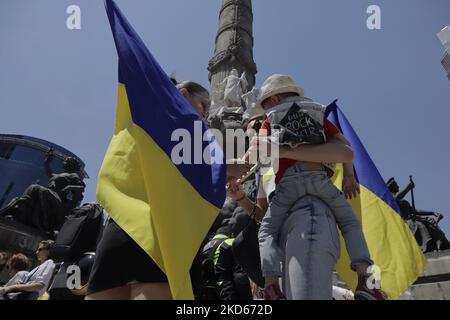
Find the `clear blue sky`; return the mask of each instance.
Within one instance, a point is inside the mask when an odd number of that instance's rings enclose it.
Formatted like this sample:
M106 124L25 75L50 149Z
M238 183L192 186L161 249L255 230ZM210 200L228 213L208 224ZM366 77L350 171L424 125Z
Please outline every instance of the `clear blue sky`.
M444 51L435 34L450 23L450 0L254 0L255 60L258 66L257 81L259 85L271 73L288 73L304 86L307 95L325 104L336 98L362 140L384 178L396 176L403 187L412 173L416 182L416 205L420 208L434 210L447 214L442 226L450 237L450 150L449 146L450 84L439 62ZM1 0L0 5L0 132L26 134L55 142L78 154L84 161L91 178L87 183L86 200L95 200L96 177L113 131L116 102L117 72L117 57L102 0ZM115 0L167 73L175 72L180 80L189 78L208 86L206 66L213 53L221 0ZM372 32L366 28L366 9L371 4L380 5L382 12L382 30ZM81 6L82 30L67 30L66 25L66 8L72 4Z

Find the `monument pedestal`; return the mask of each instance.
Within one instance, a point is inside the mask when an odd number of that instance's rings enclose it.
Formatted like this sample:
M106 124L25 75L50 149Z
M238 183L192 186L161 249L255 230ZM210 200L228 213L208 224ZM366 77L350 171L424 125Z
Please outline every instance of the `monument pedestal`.
M442 251L438 251L425 254L428 261L428 266L422 276L418 278L416 282L408 289L409 293L408 297L404 296L404 299L419 300L450 300L450 250L446 250ZM335 271L333 277L333 284L336 286L349 289L347 285L343 281Z
M425 254L429 264L423 275L414 283L410 290L414 300L450 300L450 250L443 251L439 251Z

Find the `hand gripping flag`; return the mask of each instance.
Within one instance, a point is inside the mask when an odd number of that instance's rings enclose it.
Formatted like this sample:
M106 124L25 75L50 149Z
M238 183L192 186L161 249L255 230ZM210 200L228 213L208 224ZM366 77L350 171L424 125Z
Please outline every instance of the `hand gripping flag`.
M192 262L202 242L225 200L225 165L223 165L223 153L211 133L191 106L181 95L112 0L106 0L105 5L117 50L119 61L119 81L115 130L98 176L97 198L114 220L141 248L145 250L167 276L173 299L192 299L193 295L189 273ZM170 159L177 142L172 140L172 133L179 128L195 137L193 129L197 130L200 123L202 141L190 141L191 146L200 142L203 157L210 160L198 164L182 163L177 165ZM222 161L210 161L218 158Z
M420 249L411 231L401 218L399 209L394 199L366 150L347 119L334 101L327 109L326 113L329 120L338 127L346 138L351 144L354 154L354 168L361 192L357 198L348 200L362 224L363 230L375 267L373 276L381 281L381 286L391 299L397 299L417 278L426 269L427 261ZM350 270L350 260L348 254L344 251L337 265L337 271L354 291L357 283L356 273ZM336 186L340 189L342 185L342 165L339 165L333 178ZM341 248L345 248L345 243L341 236Z

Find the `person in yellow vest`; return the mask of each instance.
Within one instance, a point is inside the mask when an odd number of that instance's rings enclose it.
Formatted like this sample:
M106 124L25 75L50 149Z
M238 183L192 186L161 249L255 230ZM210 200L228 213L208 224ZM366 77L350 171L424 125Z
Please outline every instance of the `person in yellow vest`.
M232 247L234 236L240 232L236 219L232 218L224 220L224 225L217 230L216 234L205 246L203 252L203 276L205 287L203 291L202 299L209 300L252 300L252 293L249 279L242 269L237 263L234 257Z

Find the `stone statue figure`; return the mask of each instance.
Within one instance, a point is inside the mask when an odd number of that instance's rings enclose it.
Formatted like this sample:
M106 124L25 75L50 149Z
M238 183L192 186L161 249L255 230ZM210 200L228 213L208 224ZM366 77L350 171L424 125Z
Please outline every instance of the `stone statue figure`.
M261 108L261 110L257 109L255 105L258 98L260 94L260 89L256 88L258 87L253 87L252 89L243 95L242 96L242 100L244 101L246 108L246 112L250 117L258 114L262 114L264 112Z
M236 69L232 69L228 77L227 76L221 84L221 86L225 86L224 93L224 101L227 107L241 107L241 98L246 87L248 83L247 82L245 72L239 77L239 73Z
M253 87L251 90L244 94L243 94L241 98L245 102L246 110L251 109L255 104L259 96L260 92L260 91L257 87Z
M0 210L0 216L17 221L30 227L37 229L46 234L52 240L55 235L55 231L59 230L64 222L67 215L76 207L81 203L86 185L79 173L81 169L77 160L71 157L66 158L64 162L64 172L56 174L52 173L49 168L49 164L53 156L53 151L50 149L45 160L47 174L50 175L47 187L36 184L30 185L24 192L21 197L13 198L7 206Z
M438 224L443 219L443 215L440 213L416 209L414 202L413 191L415 185L410 176L410 182L404 190L400 191L399 187L393 176L386 183L389 190L392 194L400 209L403 218L411 230L420 247L424 253L450 249L450 243L445 234L440 228ZM411 203L404 199L406 195L411 192Z

